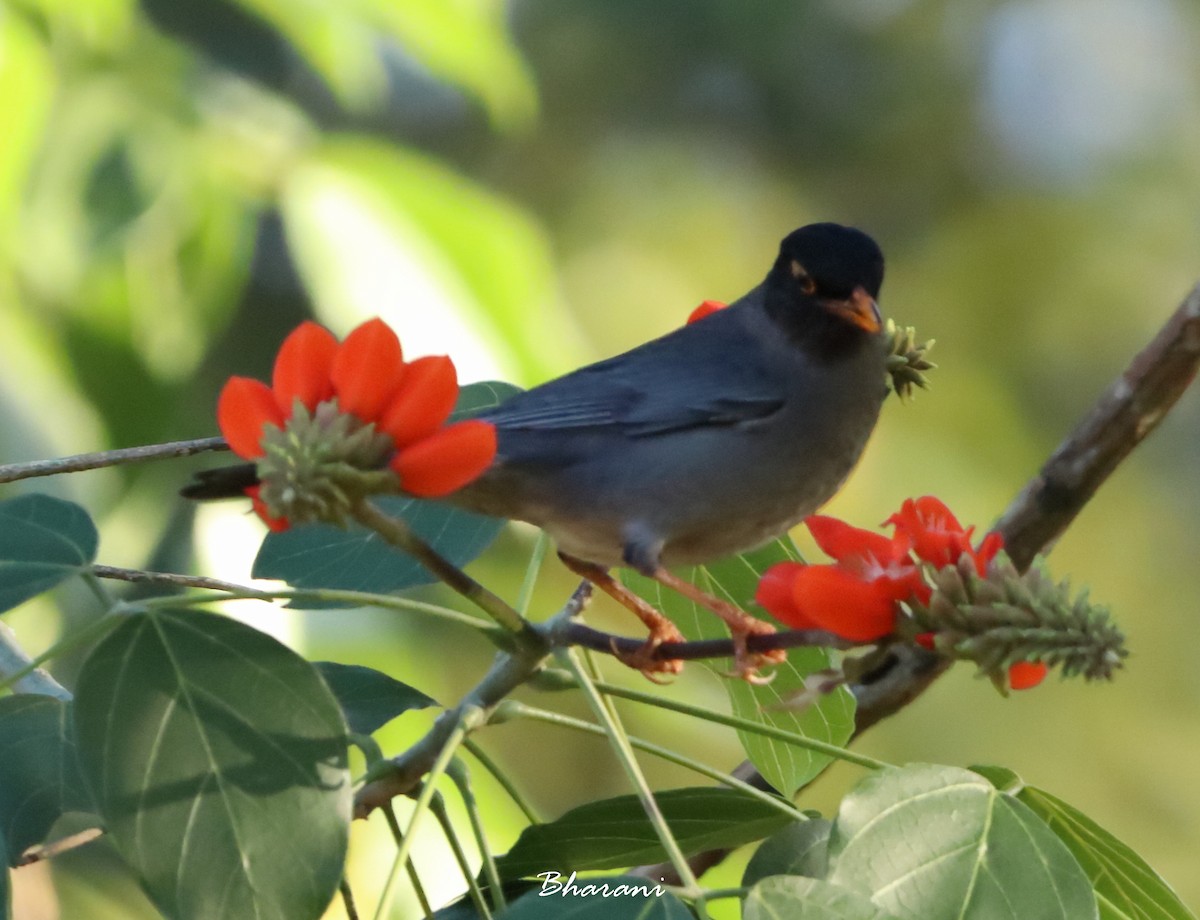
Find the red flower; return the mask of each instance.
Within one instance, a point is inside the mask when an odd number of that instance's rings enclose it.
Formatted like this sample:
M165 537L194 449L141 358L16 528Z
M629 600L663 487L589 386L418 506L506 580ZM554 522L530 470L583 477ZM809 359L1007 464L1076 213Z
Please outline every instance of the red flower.
M913 551L921 560L939 568L956 563L964 553L974 560L978 574L983 577L990 562L1003 546L1003 537L997 532L988 533L977 549L973 549L970 541L974 528L964 529L947 506L933 495L919 498L905 500L900 510L884 522L895 527L897 536L905 535L911 543Z
M725 303L713 300L705 300L697 307L692 311L687 320L687 325L702 319L715 312L726 307Z
M1042 662L1019 661L1011 665L1008 672L1010 688L1014 690L1022 690L1034 688L1043 681L1048 672L1048 666Z
M313 322L304 322L283 341L274 364L272 386L244 377L231 377L218 397L218 425L235 453L249 460L265 456L264 435L285 430L301 406L307 419L323 404L335 402L337 411L354 417L352 432L368 424L390 439L393 449L385 464L397 475L399 490L418 497L443 497L474 479L490 465L496 450L495 428L490 423L474 420L445 425L459 395L454 364L446 357L427 357L406 364L397 335L378 318L359 325L339 344L332 334ZM255 487L251 495L257 511L273 530L288 526L285 518L272 516Z
M882 535L856 528L836 519L820 515L807 518L806 523L818 544L837 563L830 565L804 565L797 563L781 563L765 572L756 594L756 601L781 621L794 628L820 628L855 641L871 641L890 634L895 626L896 602L917 595L927 599L929 590L922 579L920 571L910 557L907 538L900 535L890 539Z

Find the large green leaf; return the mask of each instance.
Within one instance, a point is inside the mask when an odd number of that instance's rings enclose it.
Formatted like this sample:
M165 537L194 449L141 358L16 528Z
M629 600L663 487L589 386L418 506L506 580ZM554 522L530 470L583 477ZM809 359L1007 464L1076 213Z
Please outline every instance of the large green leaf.
M19 695L0 699L0 812L0 832L8 843L14 863L29 846L43 842L56 820L67 811L92 811L92 806L77 765L75 746L69 727L70 706L61 700L37 695Z
M500 920L692 920L693 914L682 901L645 878L634 876L601 876L578 879L571 876L554 878L548 870L541 886L521 897L499 916Z
M270 534L264 539L252 568L253 577L283 580L294 587L354 590L375 593L387 593L436 582L436 578L418 562L380 539L374 532L355 524L343 529L329 525L310 525ZM404 520L453 565L464 566L484 551L504 526L503 520L470 513L442 503L399 497L385 497L375 500L379 508ZM483 382L462 387L454 417L460 418L499 403L520 390L503 382ZM305 607L318 606L306 600Z
M757 883L747 895L743 910L743 920L791 920L796 917L808 920L895 920L896 916L875 905L866 894L818 879L795 876L774 876Z
M1099 916L1089 880L1066 847L1027 806L1000 792L979 775L959 768L930 765L912 765L878 771L865 778L842 802L830 837L828 881L869 894L877 905L905 920L1085 920Z
M824 878L828 867L828 842L832 827L831 822L823 819L812 819L805 821L796 821L762 842L748 862L743 874L742 886L751 886L765 878L776 875L800 875L818 878Z
M75 706L75 729L81 766L111 837L161 911L180 920L239 917L288 920L320 917L341 880L348 835L351 793L345 725L337 704L314 667L272 638L229 618L189 611L149 611L131 616L95 646L81 670Z
M831 655L823 649L791 649L786 663L775 668L775 678L767 685L753 685L741 680L727 680L726 685L734 715L833 744L845 744L853 730L854 701L851 693L840 687L801 711L779 708L780 702L803 690L806 675L831 666ZM774 563L799 558L790 538L785 537L752 552L681 571L680 575L705 591L745 608L752 603L760 575ZM772 786L789 797L827 767L830 757L749 732L738 731L746 754ZM628 586L671 618L689 640L729 636L721 619L687 599L634 572L624 572L621 577ZM732 663L728 659L705 662L720 674L728 671Z
M1024 784L1016 774L1002 768L988 767L971 767L1000 789L1014 795L1040 817L1074 855L1093 885L1099 902L1101 920L1195 920L1196 915L1185 906L1166 882L1134 851L1077 809L1040 788Z
M616 869L665 859L665 852L637 797L628 795L592 802L573 808L554 822L527 827L509 852L497 861L504 878L527 876L553 869L560 872ZM778 810L729 788L685 788L656 793L654 797L684 853L722 847L736 847L769 835L792 820Z
M0 502L0 612L11 608L55 586L64 580L85 570L94 559L98 543L97 531L87 512L76 504L35 492Z
M371 734L403 712L439 705L433 699L412 687L369 667L331 662L314 662L316 667L337 699L350 731L360 734Z

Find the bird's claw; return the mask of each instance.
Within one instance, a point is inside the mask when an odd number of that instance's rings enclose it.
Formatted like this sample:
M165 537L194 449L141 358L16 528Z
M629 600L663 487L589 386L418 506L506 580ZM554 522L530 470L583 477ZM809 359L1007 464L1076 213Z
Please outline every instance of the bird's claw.
M665 620L652 629L645 642L636 651L629 653L618 651L614 642L612 649L614 657L626 665L638 671L651 682L661 685L669 684L672 678L680 674L683 669L683 663L680 659L655 658L658 649L662 644L685 641L683 635L669 621ZM659 679L658 674L668 675L668 679Z
M725 676L739 678L753 685L759 686L768 684L776 678L777 671L765 676L759 673L759 668L784 663L787 657L784 649L774 649L762 652L752 652L747 648L747 638L756 635L771 635L776 632L775 627L746 615L746 621L731 632L734 645L734 667Z

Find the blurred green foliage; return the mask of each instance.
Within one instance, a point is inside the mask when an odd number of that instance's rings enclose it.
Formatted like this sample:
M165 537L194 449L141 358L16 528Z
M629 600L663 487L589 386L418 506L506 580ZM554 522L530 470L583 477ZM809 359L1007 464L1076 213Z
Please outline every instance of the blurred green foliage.
M939 341L933 389L908 406L890 405L861 467L831 509L866 526L884 519L906 496L937 492L965 518L985 527L1200 275L1200 9L1184 0L911 0L730 4L714 0L477 0L2 0L0 33L0 462L212 434L215 391L230 372L264 376L277 342L301 317L313 314L340 333L375 312L394 323L411 353L449 351L469 379L501 375L525 385L674 328L702 298L732 299L760 279L782 234L810 220L852 221L875 234L890 257L884 311ZM1128 842L1199 905L1200 805L1191 753L1200 748L1200 686L1190 644L1199 599L1200 399L1191 392L1156 437L1108 484L1054 551L1054 571L1090 584L1127 630L1134 656L1114 686L1051 685L1004 702L963 669L863 741L863 748L890 761L1001 762L1068 800ZM473 682L490 654L458 635L375 613L288 613L308 656L373 665L447 701ZM75 496L101 520L101 562L192 567L191 515L170 498L191 467L175 462L22 485ZM596 795L626 792L599 742L564 740L550 729L516 726L489 731L486 743L551 815ZM101 845L63 859L56 881L63 916L139 916ZM629 710L630 730L730 767L741 757L733 736ZM35 601L9 619L34 652L82 616L79 595L64 596L59 610ZM532 537L513 528L474 571L511 597ZM376 830L360 828L353 882L369 904L386 870L369 855ZM667 692L719 706L718 681L695 667ZM534 611L557 610L571 580L555 569L534 593ZM837 768L804 803L830 812L853 774ZM503 850L508 806L484 780L482 792ZM424 728L418 717L383 733L394 751ZM652 765L661 785L695 782L676 769ZM23 869L24 898L44 883ZM719 870L737 884L737 860Z

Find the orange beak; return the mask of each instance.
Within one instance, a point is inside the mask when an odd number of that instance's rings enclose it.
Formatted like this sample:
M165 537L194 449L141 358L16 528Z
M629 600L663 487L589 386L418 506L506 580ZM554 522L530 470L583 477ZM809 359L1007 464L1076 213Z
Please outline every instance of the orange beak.
M848 299L826 301L825 305L830 311L856 326L871 334L877 334L882 328L882 317L876 302L862 287L856 287Z

